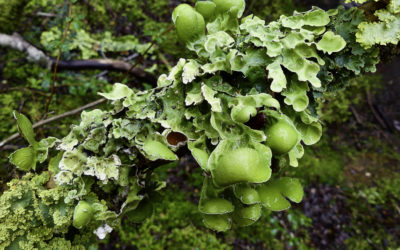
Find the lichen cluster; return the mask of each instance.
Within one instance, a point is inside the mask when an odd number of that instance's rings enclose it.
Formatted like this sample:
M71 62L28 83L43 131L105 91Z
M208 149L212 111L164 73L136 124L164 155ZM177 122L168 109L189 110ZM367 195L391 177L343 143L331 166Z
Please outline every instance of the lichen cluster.
M28 171L32 168L50 170L52 174L36 186L42 191L60 195L50 205L59 200L65 206L69 217L64 221L62 234L71 231L73 214L83 216L76 225L82 233L97 228L111 228L127 216L137 223L151 215L160 190L165 187L165 182L159 180L152 170L179 159L179 153L187 147L205 173L199 208L206 226L217 231L227 231L233 224L245 227L257 221L263 208L278 212L290 207L290 202L301 202L304 193L298 179L280 175L283 167L297 167L299 158L304 154L304 146L316 143L321 138L322 126L314 108L315 101L324 92L345 86L346 80L358 74L375 70L378 59L378 49L359 45L356 33L365 20L361 10L341 8L325 12L317 7L303 13L295 13L291 16L282 16L276 21L268 23L253 15L243 17L244 1L211 1L206 9L185 7L194 18L175 11L173 18L178 31L193 32L188 35L180 35L188 48L188 58L182 58L170 72L159 77L156 88L141 91L116 82L111 92L99 94L111 101L113 107L110 111L95 110L82 113L81 124L72 126L70 134L61 140L54 139L45 146L46 158L50 149L52 157L49 166L42 166L36 142L29 126L22 116L17 120L21 132L31 145L29 151L30 165L15 153L10 159L21 170ZM1 234L5 240L4 246L19 243L15 236L28 237L30 228L23 222L16 227L18 234L12 234L8 220ZM0 214L9 218L14 202L2 195L5 211ZM43 183L54 180L56 185L46 190ZM50 231L57 232L57 223L49 221ZM75 209L79 201L85 201L82 212ZM39 206L34 206L33 213L43 211ZM46 227L46 220L40 220L37 225ZM58 211L50 209L50 215ZM20 212L27 210L25 205ZM181 22L185 18L189 23Z
M73 207L65 203L64 198L68 192L68 188L59 186L49 189L45 185L49 183L50 177L50 172L44 172L39 175L27 174L20 180L15 179L8 184L9 190L2 194L0 198L0 219L1 223L0 232L0 249L30 249L39 248L66 249L71 246L71 242L65 239L64 235L68 232L68 229L72 222ZM79 248L84 249L82 244ZM78 249L79 245L74 245ZM89 238L93 236L88 235Z
M358 27L358 31L356 35L357 39L357 42L361 44L365 48L369 48L377 44L384 45L392 44L396 45L400 40L400 0L390 0L385 9L381 9L377 10L374 14L378 20L373 22L362 22Z

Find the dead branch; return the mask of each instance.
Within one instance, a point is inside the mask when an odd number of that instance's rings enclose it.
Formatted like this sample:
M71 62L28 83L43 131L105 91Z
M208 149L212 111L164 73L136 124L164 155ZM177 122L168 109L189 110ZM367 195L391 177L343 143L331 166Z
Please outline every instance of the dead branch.
M34 129L39 127L53 122L62 119L66 117L75 115L80 113L84 110L98 105L103 103L107 100L103 98L102 98L98 100L80 107L75 109L56 116L49 118L45 120L42 120L32 125ZM16 139L20 137L20 133L15 133L1 142L0 143L0 149L4 147L7 144Z
M352 113L355 118L357 123L360 124L362 124L362 121L359 115L353 105L350 105L350 109Z
M129 63L122 61L110 59L91 59L89 60L84 60L64 61L60 60L58 67L59 70L92 70L96 69L103 70L110 70L115 71L126 72L133 66ZM139 79L144 80L151 84L155 84L157 80L155 76L139 68L134 68L130 73Z
M379 114L376 110L373 104L371 93L368 90L367 92L367 100L370 108L374 116L379 123L380 125L383 129L387 129L387 127L385 123L382 119Z
M37 11L36 16L49 17L56 17L57 15L53 13L39 12L38 13Z
M12 34L14 35L8 35L0 33L0 46L7 47L23 52L27 53L27 59L32 62L37 63L41 66L43 67L50 68L52 64L52 62L50 58L41 51L23 39L19 34L15 33Z
M38 49L23 39L19 34L15 33L12 35L8 35L0 33L0 47L8 47L26 53L28 61L39 64L42 67L53 70L56 63L56 59L49 57L42 51ZM58 70L109 70L123 72L127 72L132 66L131 64L123 61L110 59L92 59L90 60L76 60L66 61L60 60L58 66ZM137 67L128 72L139 80L144 81L155 86L158 79L153 75Z

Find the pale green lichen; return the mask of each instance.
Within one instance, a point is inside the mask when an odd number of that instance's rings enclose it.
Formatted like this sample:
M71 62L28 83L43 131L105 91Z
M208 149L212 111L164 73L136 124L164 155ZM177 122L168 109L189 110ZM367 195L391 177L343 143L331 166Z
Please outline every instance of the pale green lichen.
M127 35L119 37L114 37L111 32L107 31L101 34L91 34L79 26L71 25L70 31L76 34L73 36L68 36L65 44L67 49L79 51L81 59L92 59L100 56L99 47L103 53L112 52L116 52L133 51L143 53L148 48L149 44L142 44L136 36L132 35ZM53 49L54 43L59 41L60 37L62 37L62 30L58 27L52 27L50 30L42 32L40 37L40 41L42 45L52 51L52 56L57 56L58 51ZM78 19L82 17L75 17ZM153 53L151 49L150 53Z
M306 13L296 13L292 16L283 16L277 21L268 23L251 15L240 20L228 13L220 13L208 20L206 33L186 45L193 53L192 59L180 59L168 74L160 75L155 88L146 90L132 89L122 84L115 84L110 93L99 93L112 102L113 108L109 111L94 110L82 113L80 124L72 127L71 132L60 141L49 139L41 143L39 165L53 153L49 167L54 173L57 189L64 190L62 195L54 194L54 199L59 201L57 209L48 211L39 203L33 210L25 211L38 189L22 192L19 199L4 206L3 216L9 216L11 205L16 212L32 216L37 213L43 223L52 222L64 226L59 233L64 234L71 224L71 212L79 200L85 200L95 209L94 218L87 226L92 229L106 223L114 228L125 216L135 222L141 221L152 213L155 194L166 185L158 180L153 170L169 161L175 163L179 147L187 145L207 175L202 193L202 206L205 199L214 199L211 204L225 204L223 213L209 214L211 210L207 209L204 221L207 226L220 231L230 229L232 221L238 225L249 225L255 222L261 213L261 205L272 210L287 208L290 204L284 196L295 202L300 202L302 189L295 180L271 181L271 161L273 156L283 165L298 166L298 161L304 154L303 145L315 144L322 136L322 126L318 118L312 112L315 99L320 93L344 85L347 79L361 72L371 71L377 62L376 50L366 50L355 42L356 26L363 21L358 11L341 9L326 12L316 7ZM285 122L290 129L293 141L287 151L277 154L270 149L266 130L278 122ZM235 185L244 184L255 190L259 183L264 187L261 193L272 193L271 197L283 201L276 206L268 202L268 198L263 197L253 204L243 204L234 194ZM24 238L30 228L24 227L6 243L36 244L32 238ZM229 206L222 195L230 195L237 206ZM99 201L98 195L108 197L108 201ZM19 224L6 223L16 231ZM54 227L45 228L41 232L48 234ZM55 147L61 152L48 152ZM382 14L381 18L387 20L391 18ZM48 241L58 236L49 236ZM39 237L38 242L44 241L43 237ZM32 229L30 233L39 233Z
M194 60L189 60L189 62L187 62L183 68L182 79L182 80L184 84L192 82L199 74L200 73L199 69L200 65Z
M20 180L15 179L8 183L9 189L3 193L0 199L0 219L1 223L0 232L0 249L10 248L23 249L45 248L49 249L63 243L60 249L67 249L69 247L73 249L85 249L84 245L76 244L72 245L70 241L63 239L62 236L68 232L68 228L71 224L73 209L72 207L64 203L63 197L67 194L68 189L60 186L52 189L46 189L45 185L49 181L50 175L47 171L39 175L27 174Z
M262 205L274 211L281 211L287 209L291 206L289 201L285 199L285 197L290 200L297 203L301 201L304 194L303 189L298 179L288 178L289 177L284 177L279 179L271 181L266 184L262 185L258 188L258 192L260 196Z
M205 99L211 106L211 110L214 112L222 112L221 103L220 104L221 100L220 99L215 97L215 96L217 93L216 91L204 84L201 86L202 93Z
M308 45L311 42L316 40L321 34L321 30L307 30L302 26L311 26L322 27L326 25L330 22L330 18L327 13L319 9L314 9L305 13L298 13L291 17L281 17L279 22L273 22L266 26L263 21L256 17L248 17L243 19L240 27L244 32L249 34L247 39L256 46L267 48L267 54L273 58L273 62L268 65L269 76L272 80L271 90L280 92L286 87L287 81L286 77L280 65L297 74L300 81L308 81L315 87L321 87L321 82L317 75L320 70L320 66L325 64L324 60L321 58L313 47ZM318 49L331 53L341 51L344 47L346 43L340 36L336 35L331 31L328 31L317 44ZM280 25L288 29L286 36L279 28ZM316 58L318 63L313 62L308 58ZM267 58L266 62L270 61Z
M316 44L317 48L318 49L323 51L329 54L341 51L346 46L346 42L345 41L341 36L337 35L330 31L327 31L323 36L321 40Z
M386 9L377 10L374 14L378 17L379 21L375 22L363 22L359 24L358 28L359 30L356 35L357 37L357 42L361 44L365 48L370 48L375 45L379 45L396 44L400 41L400 0L391 0Z
M299 112L303 111L308 107L309 103L309 99L307 95L309 88L305 82L301 82L294 78L292 78L288 88L283 91L282 94L285 98L284 102L288 105L292 105L294 110L297 112Z
M133 94L133 92L130 88L123 84L117 83L116 82L113 86L113 90L111 92L107 93L100 93L98 94L110 100L118 100L124 98Z

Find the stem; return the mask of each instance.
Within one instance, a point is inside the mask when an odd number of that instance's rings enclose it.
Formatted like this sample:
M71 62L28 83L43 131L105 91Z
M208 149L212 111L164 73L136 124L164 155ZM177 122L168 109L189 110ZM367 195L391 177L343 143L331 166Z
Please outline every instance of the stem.
M55 88L54 86L56 81L57 69L59 62L61 57L62 47L64 43L72 21L71 15L72 17L72 4L73 3L69 2L69 6L68 21L65 29L63 35L62 40L57 57L57 59L54 67L53 76L51 84L51 93L47 101L45 108L45 113L43 117L44 118L45 118L48 112L49 107L55 92Z
M103 103L107 100L104 98L102 98L98 100L78 108L59 115L49 118L45 120L42 120L36 123L32 126L34 129L47 124L61 119L70 116L78 114L84 110L98 105ZM16 139L20 137L20 133L16 133L1 142L0 143L0 149L4 147L7 144Z
M153 40L149 46L143 54L141 55L140 56L127 72L125 74L121 80L120 82L123 82L130 73L137 65L143 61L144 57L148 52L154 45L156 42L156 40L154 38ZM166 30L160 34L160 37L166 34L174 28L174 26L172 25L170 26L169 26L167 30Z

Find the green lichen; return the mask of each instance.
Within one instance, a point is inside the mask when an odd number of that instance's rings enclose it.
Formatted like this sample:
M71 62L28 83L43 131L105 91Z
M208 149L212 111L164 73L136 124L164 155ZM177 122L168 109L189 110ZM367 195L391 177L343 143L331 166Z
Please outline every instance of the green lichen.
M71 243L63 239L56 237L66 234L70 225L73 211L72 207L64 202L64 198L69 190L64 187L57 187L50 189L46 188L46 183L50 180L50 175L47 171L39 175L27 174L21 180L15 179L8 183L8 190L3 193L0 198L0 218L2 222L0 230L0 248L12 247L13 246L22 249L29 249L47 247L58 244L61 242ZM74 246L77 249L85 247L79 244ZM44 242L51 240L48 244Z
M51 154L57 188L69 190L62 199L70 211L80 199L87 201L94 208L93 219L83 226L93 229L105 223L116 229L126 216L136 223L151 215L161 189L165 187L165 182L159 180L153 170L178 159L179 149L189 144L189 150L204 152L196 157L206 174L199 207L206 225L217 231L226 231L233 225L242 226L253 224L260 218L262 207L273 211L287 209L291 204L285 197L294 202L300 202L304 193L298 180L272 172L271 163L273 158L282 166L298 166L298 160L304 155L304 147L318 142L322 135L322 125L312 106L317 96L360 72L371 70L377 62L375 51L357 47L355 39L356 27L361 18L345 25L347 19L360 14L352 9L326 12L318 8L288 16L282 16L276 21L268 23L253 15L238 19L242 12L240 3L238 8L230 8L227 13L220 12L206 24L206 32L198 36L196 40L187 41L187 47L191 52L192 58L182 59L167 73L160 76L155 88L144 90L132 89L122 84L115 84L110 92L99 94L112 102L112 109L107 111L97 110L82 113L80 124L73 126L69 134L59 141L46 141L40 167L46 169L45 156ZM273 125L284 122L290 130L291 141L285 149L277 150L270 142L277 138L268 132ZM253 204L247 204L234 193L238 185L244 184L257 191L261 198ZM345 63L339 65L340 58L363 55L369 62L355 69ZM259 129L247 122L257 115L266 118ZM56 223L66 223L63 233L67 232L72 218L58 217ZM24 209L33 191L26 198L16 204ZM42 207L35 207L34 211L29 211L29 216L46 210ZM172 132L178 134L176 143L168 137ZM24 236L29 228L22 228L20 235ZM217 8L221 11L222 1L216 1ZM346 35L340 33L347 28L352 32ZM14 237L8 243L21 240ZM28 244L35 244L29 237ZM41 220L46 222L46 213ZM51 228L41 231L48 233Z
M58 148L65 151L59 166L60 171L56 177L57 183L75 186L80 177L93 178L104 185L115 184L119 185L119 169L125 165L135 166L136 171L148 168L147 163L138 161L141 156L153 162L160 160L177 160L174 153L180 146L170 145L166 137L170 131L179 132L192 142L199 140L195 147L190 148L212 153L206 165L202 159L203 169L210 171L215 185L228 188L239 182L264 183L268 181L271 175L270 165L271 155L267 134L263 131L253 129L243 123L256 115L257 109L267 109L263 112L268 118L267 126L271 126L278 121L284 121L292 126L297 138L288 152L273 155L284 163L288 159L291 166L298 166L298 159L302 157L304 150L301 142L306 145L315 144L322 135L322 127L317 117L312 116L308 110L309 93L326 84L326 79L319 79L319 73L332 74L329 67L323 67L326 61L330 63L335 61L336 55L343 50L347 42L332 29L327 31L338 12L325 12L317 7L307 12L299 13L292 17L283 16L277 21L266 25L264 21L254 16L249 16L243 19L240 25L232 15L221 14L207 24L208 34L188 44L188 48L197 54L197 59L181 59L169 74L160 76L156 88L144 91L133 90L122 84L115 84L112 91L100 95L114 102L115 109L111 111L96 110L82 113L82 122L72 130L68 136L64 138ZM242 225L249 224L245 215L253 209L243 208L242 212L237 211L220 218L213 215L205 218L206 224L215 229L222 230L230 227L219 227L216 222L232 218ZM126 201L130 206L121 208L123 213L133 210L140 214L140 208L152 200L141 196L136 192L132 196L136 202ZM284 104L264 92L268 88L273 92L281 92L286 98ZM244 154L250 154L254 162L252 166L257 175L249 174ZM263 80L267 64L273 82L269 87ZM224 168L231 165L223 163L233 159L239 167L235 168L236 174ZM233 81L224 74L241 74L237 81ZM219 199L220 191L215 192L213 199ZM202 143L200 138L204 138L207 143ZM270 106L277 110L267 110ZM221 157L232 154L232 157Z
M377 10L374 14L379 20L375 22L363 22L359 24L358 28L359 30L356 35L357 37L357 42L361 44L364 48L370 48L375 45L379 45L396 44L400 41L400 0L391 0L388 5L386 9Z

